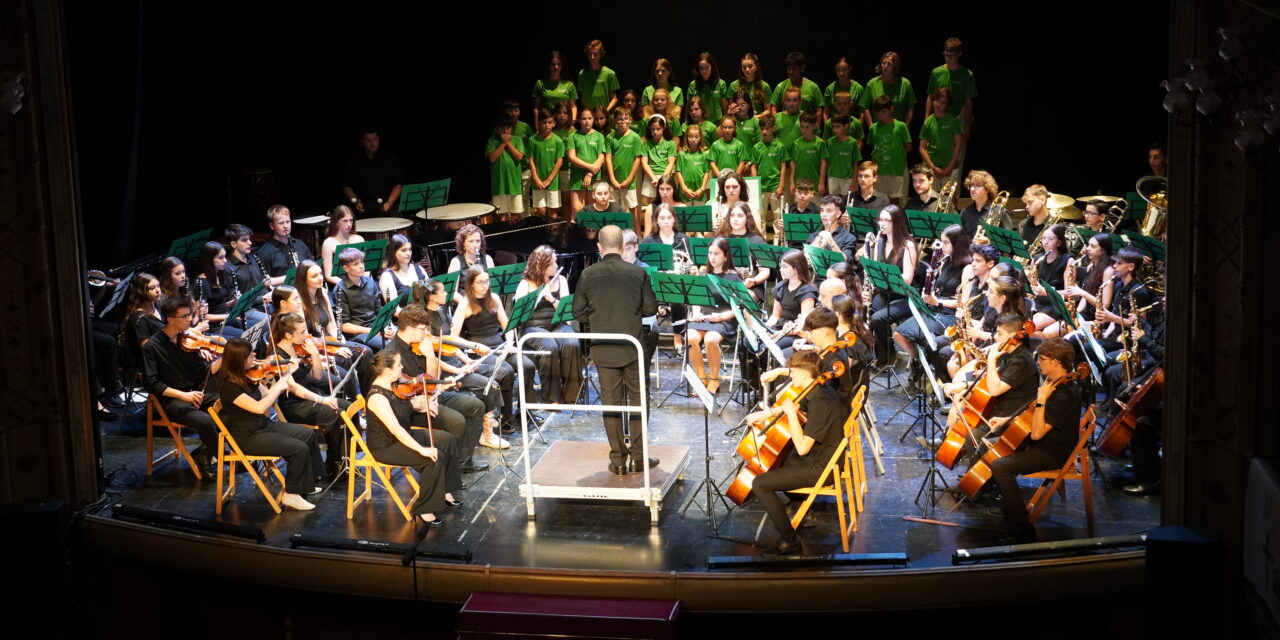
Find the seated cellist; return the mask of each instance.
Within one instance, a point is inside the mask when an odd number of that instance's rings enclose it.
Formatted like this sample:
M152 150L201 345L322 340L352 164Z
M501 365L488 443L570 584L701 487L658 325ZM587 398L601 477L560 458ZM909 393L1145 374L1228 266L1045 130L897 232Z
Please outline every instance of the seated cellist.
M976 448L971 445L1004 422L1000 418L1008 419L1035 397L1037 380L1035 360L1025 341L1015 339L1024 328L1025 317L1015 314L1006 314L997 318L993 344L986 349L986 366L982 373L985 391L990 397L983 412L991 426L980 420L967 439L969 445L965 448L971 452ZM959 415L972 399L973 380L962 374L956 381L944 385L943 390L953 401L953 408L948 420L949 427L963 418Z

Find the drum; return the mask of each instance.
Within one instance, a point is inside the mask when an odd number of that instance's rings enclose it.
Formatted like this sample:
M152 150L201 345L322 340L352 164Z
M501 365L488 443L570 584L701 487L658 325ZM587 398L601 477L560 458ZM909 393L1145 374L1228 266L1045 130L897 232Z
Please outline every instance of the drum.
M330 217L327 213L293 219L292 234L303 241L311 251L313 256L321 256L320 249L324 239Z
M495 221L496 206L486 203L453 203L417 212L415 217L428 221L430 227L429 232L438 232L448 230L456 230L469 222L478 225L488 224Z
M396 217L377 217L356 220L355 231L367 241L381 239L388 239L391 235L409 228L413 225L413 221L408 219Z

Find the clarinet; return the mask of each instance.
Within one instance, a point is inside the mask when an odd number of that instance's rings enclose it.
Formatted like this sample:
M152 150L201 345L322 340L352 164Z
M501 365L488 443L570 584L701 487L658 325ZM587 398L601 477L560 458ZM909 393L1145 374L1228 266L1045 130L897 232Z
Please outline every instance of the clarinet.
M286 236L286 245L288 248L291 261L293 267L296 268L299 266L299 261L296 252L293 248L292 244L293 238L290 236Z

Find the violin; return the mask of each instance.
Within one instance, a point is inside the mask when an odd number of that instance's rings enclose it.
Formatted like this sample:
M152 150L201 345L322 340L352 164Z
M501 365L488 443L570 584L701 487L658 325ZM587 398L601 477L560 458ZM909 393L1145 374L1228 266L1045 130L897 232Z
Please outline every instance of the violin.
M425 355L422 350L421 346L423 342L430 341L430 346L431 350L444 357L451 357L456 355L460 349L474 353L474 349L463 346L460 341L450 336L435 336L429 335L421 342L412 344L412 350L415 355L421 356Z
M266 358L257 360L254 365L246 371L246 375L252 382L260 382L269 377L278 377L287 373L293 361L284 358L278 355L273 355Z
M948 469L953 469L960 458L969 439L970 432L981 423L985 422L985 415L992 397L986 386L986 359L978 359L974 370L977 376L964 401L958 404L958 413L954 413L949 417L947 433L934 458ZM1033 323L1027 322L1022 329L1007 340L1000 348L1000 354L1008 354L1017 349L1021 344L1035 329Z
M391 385L391 389L399 398L408 400L418 395L423 394L430 396L435 394L439 386L444 386L444 391L458 384L456 380L442 380L427 378L425 374L421 374L413 377L403 376Z
M317 347L321 354L333 356L337 355L341 349L346 348L346 344L344 342L332 337L326 336L324 338L314 337L309 338Z
M178 344L185 351L210 353L214 355L221 356L226 345L226 339L219 336L206 335L194 329L189 329L178 335Z
M992 477L991 465L1000 458L1013 454L1024 447L1031 432L1035 398L1011 418L995 443L989 446L978 461L970 468L960 480L959 487L972 499ZM1055 390L1059 385L1081 379L1090 375L1089 365L1081 362L1075 370L1049 384Z

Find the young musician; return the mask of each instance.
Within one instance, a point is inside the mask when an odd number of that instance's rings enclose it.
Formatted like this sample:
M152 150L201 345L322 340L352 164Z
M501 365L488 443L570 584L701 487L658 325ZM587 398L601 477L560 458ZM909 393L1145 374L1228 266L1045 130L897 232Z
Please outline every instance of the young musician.
M328 371L327 356L321 353L321 348L307 331L303 318L298 313L284 313L275 318L272 332L276 340L275 355L288 360L299 360L299 366L293 376L298 385L293 393L280 397L279 403L285 419L291 422L317 425L323 433L328 447L328 457L325 467L325 476L331 478L337 475L340 461L344 455L345 425L340 414L350 403L336 397Z
M428 335L441 338L444 342L460 347L453 355L441 354L439 360L440 366L445 372L459 381L462 390L482 400L485 406L484 424L481 433L480 443L485 446L501 447L501 440L491 433L500 428L503 404L502 390L511 387L514 374L507 362L483 357L490 353L490 349L482 344L451 337L445 338L451 331L453 320L447 304L448 297L444 285L438 281L427 280L414 285L414 305L426 309L430 318ZM494 381L491 386L488 381L492 375Z
M553 324L552 320L564 298L570 294L567 277L559 275L555 251L549 245L538 246L530 255L523 276L514 295L516 299L542 288L542 293L528 322L523 326L529 333L572 332L572 328L566 323ZM549 403L577 403L582 383L582 355L578 339L572 338L556 340L531 339L526 343L531 350L546 350L551 354L537 357L542 401Z
M845 201L842 195L826 195L821 198L820 217L824 229L810 233L806 243L821 248L843 253L848 261L853 261L858 248L857 238L840 224L841 217L844 212Z
M249 227L239 224L230 224L224 232L230 249L228 256L229 266L235 276L240 292L246 292L268 278L256 256L252 252L252 231ZM265 304L269 299L272 287L268 285L263 291L260 299L254 301L245 314L245 328L251 328L266 318Z
M498 297L490 288L490 276L474 264L459 281L459 289L465 293L464 301L458 305L450 332L451 336L481 343L495 351L507 344L508 350L505 360L514 372L519 372L519 358L523 358L523 369L529 373L503 389L503 399L508 412L506 416L510 430L514 430L516 422L514 392L513 384L517 381L522 385L525 398L536 398L532 376L535 366L531 358L514 352L514 342L508 336L508 317Z
M812 274L807 260L801 252L793 250L783 255L779 262L779 282L772 290L774 301L772 313L766 324L772 328L778 328L782 334L774 339L781 350L790 347L801 332L796 321L809 313L815 306L818 293L812 282ZM789 324L791 329L782 332Z
M365 254L357 248L347 248L337 256L345 275L335 293L336 321L344 336L366 344L375 351L381 349L390 333L389 329L378 335L372 334L369 329L384 301L376 282L368 276L364 264Z
M690 322L688 330L690 343L689 362L695 372L699 373L709 392L715 395L720 387L720 367L722 355L721 343L726 339L732 340L737 334L737 323L729 302L715 292L713 296L714 306L705 308L698 306L691 307L689 316ZM723 238L716 238L708 245L706 270L707 274L731 281L742 282L741 277L736 273L728 241ZM706 346L706 355L709 367L709 375L704 368L701 346L704 342Z
M905 212L896 205L889 205L880 211L878 218L878 235L868 235L858 255L879 262L898 266L905 284L918 286L915 276L918 259L918 247L914 237L910 232ZM894 353L891 338L893 325L912 317L907 298L903 295L882 290L877 292L873 302L874 312L871 319L871 328L876 341L877 360L881 366L890 364Z
M980 423L973 431L973 442L977 442L992 429L999 427L1036 396L1037 381L1035 359L1024 338L1009 353L1005 353L1005 348L1013 344L1017 335L1024 330L1025 317L1015 314L1003 314L997 319L993 345L986 350L984 357L987 365L984 372L986 390L991 397L988 401L986 413L990 427ZM959 419L958 414L969 400L968 394L976 378L968 378L974 373L970 372L959 375L957 380L943 385L943 392L954 400L952 414L948 421ZM976 453L973 446L967 446L970 454Z
M341 280L340 276L332 275L335 258L334 253L339 246L364 242L364 238L358 234L354 233L355 221L354 212L346 205L339 205L332 210L327 229L326 236L322 243L321 250L321 264L324 269L325 278L330 285L338 285Z
M210 375L217 373L222 366L222 360L203 352L186 351L180 345L180 336L192 326L193 306L186 297L168 297L162 302L160 311L165 323L160 332L152 336L142 347L144 382L148 392L158 399L170 419L195 429L200 437L202 445L190 453L201 471L213 473L212 465L216 458L217 434L215 425L207 411L219 398L215 391L206 392Z
M273 234L255 254L261 266L271 278L271 286L277 286L285 283L285 277L290 268L300 267L303 261L312 259L312 255L305 243L291 236L291 217L290 210L282 205L274 205L267 210L268 223Z

